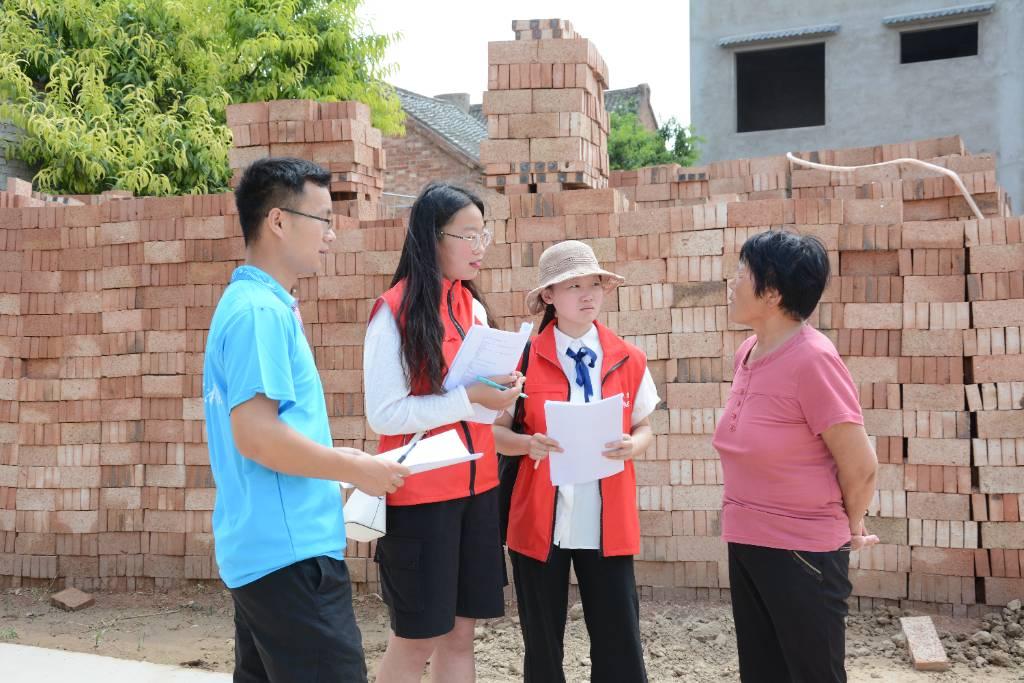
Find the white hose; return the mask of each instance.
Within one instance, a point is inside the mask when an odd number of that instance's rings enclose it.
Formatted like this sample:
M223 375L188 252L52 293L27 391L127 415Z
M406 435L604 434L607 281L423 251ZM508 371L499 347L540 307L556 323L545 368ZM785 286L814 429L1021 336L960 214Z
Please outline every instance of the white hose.
M909 158L901 158L872 164L853 166L836 166L817 163L798 158L792 153L786 153L787 158L794 163L816 169L834 172L848 172L860 169L870 168L896 164L907 164L914 165L937 172L952 179L976 216L978 220L985 220L983 215L957 173L949 169L917 159Z

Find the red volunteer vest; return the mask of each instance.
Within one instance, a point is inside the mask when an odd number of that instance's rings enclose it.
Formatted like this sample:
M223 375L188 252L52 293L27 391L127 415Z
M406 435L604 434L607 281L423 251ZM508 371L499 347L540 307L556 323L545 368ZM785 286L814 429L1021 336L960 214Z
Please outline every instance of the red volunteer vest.
M406 480L405 485L386 498L389 505L415 505L457 499L487 491L498 485L497 463L492 425L467 422L459 422L438 427L426 433L423 438L454 429L470 451L484 453L480 459L419 474ZM444 279L439 314L445 329L442 348L446 369L452 363L466 333L475 322L472 309L472 295L458 280L454 283ZM398 317L404 289L404 280L386 292L376 301L369 317L370 321L384 303L388 306L402 333L406 322ZM411 440L412 434L380 435L379 452L400 448ZM429 382L423 377L411 380L411 395L429 395ZM393 362L402 362L399 357Z
M507 540L509 549L543 562L547 561L551 550L556 510L557 490L551 483L549 461L545 458L535 470L531 459L524 456L520 463L510 506ZM634 555L640 551L640 531L636 495L636 482L633 461L627 460L623 472L601 480L601 551L603 556ZM545 401L567 401L570 395L570 384L557 355L554 332L555 324L550 324L532 342L524 392L529 396L524 401L524 433L546 433ZM646 357L640 349L624 341L605 326L596 323L603 352L602 369L602 398L622 393L624 398L623 433L630 433L632 408L646 368Z

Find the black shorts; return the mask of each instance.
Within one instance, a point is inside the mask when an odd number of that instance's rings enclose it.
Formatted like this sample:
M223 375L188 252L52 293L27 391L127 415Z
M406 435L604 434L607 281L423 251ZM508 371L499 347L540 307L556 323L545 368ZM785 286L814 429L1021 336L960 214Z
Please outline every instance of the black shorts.
M329 557L321 556L306 559L278 570L246 585L231 590L235 608L235 683L302 683L310 681L366 681L367 676L360 634L353 611L350 579L346 563Z
M498 523L498 489L494 488L486 492L461 499L409 506L387 506L387 534L378 541L374 559L379 565L383 598L389 608L391 627L397 636L409 639L423 639L444 635L453 629L456 616L475 619L494 618L504 615L505 564Z

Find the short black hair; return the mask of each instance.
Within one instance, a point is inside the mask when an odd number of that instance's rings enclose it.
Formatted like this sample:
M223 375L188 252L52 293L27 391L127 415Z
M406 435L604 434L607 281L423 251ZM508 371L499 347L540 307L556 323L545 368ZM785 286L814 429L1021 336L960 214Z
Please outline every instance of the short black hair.
M306 181L322 187L329 187L331 175L326 169L308 160L288 157L269 157L255 161L246 168L234 193L245 244L250 245L258 239L260 225L270 210L276 207L290 208L290 203L304 191Z
M768 231L751 236L743 245L740 252L740 260L749 270L753 279L755 293L760 297L766 290L773 289L781 295L780 307L784 312L797 319L804 320L810 316L817 305L830 277L830 264L824 245L816 237L781 231Z

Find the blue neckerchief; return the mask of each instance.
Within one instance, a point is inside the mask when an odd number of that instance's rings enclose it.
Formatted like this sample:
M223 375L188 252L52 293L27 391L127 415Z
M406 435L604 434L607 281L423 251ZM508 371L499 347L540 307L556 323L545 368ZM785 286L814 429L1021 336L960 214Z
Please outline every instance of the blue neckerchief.
M585 346L581 346L578 352L574 352L570 349L566 349L566 355L575 361L576 377L576 382L584 391L585 402L589 403L594 393L589 372L587 367L594 368L597 356L595 352ZM584 361L589 358L589 362Z
M254 266L246 264L238 267L233 271L230 282L245 280L258 282L267 286L281 301L287 305L301 325L302 321L297 300L284 289L282 285L266 272Z

